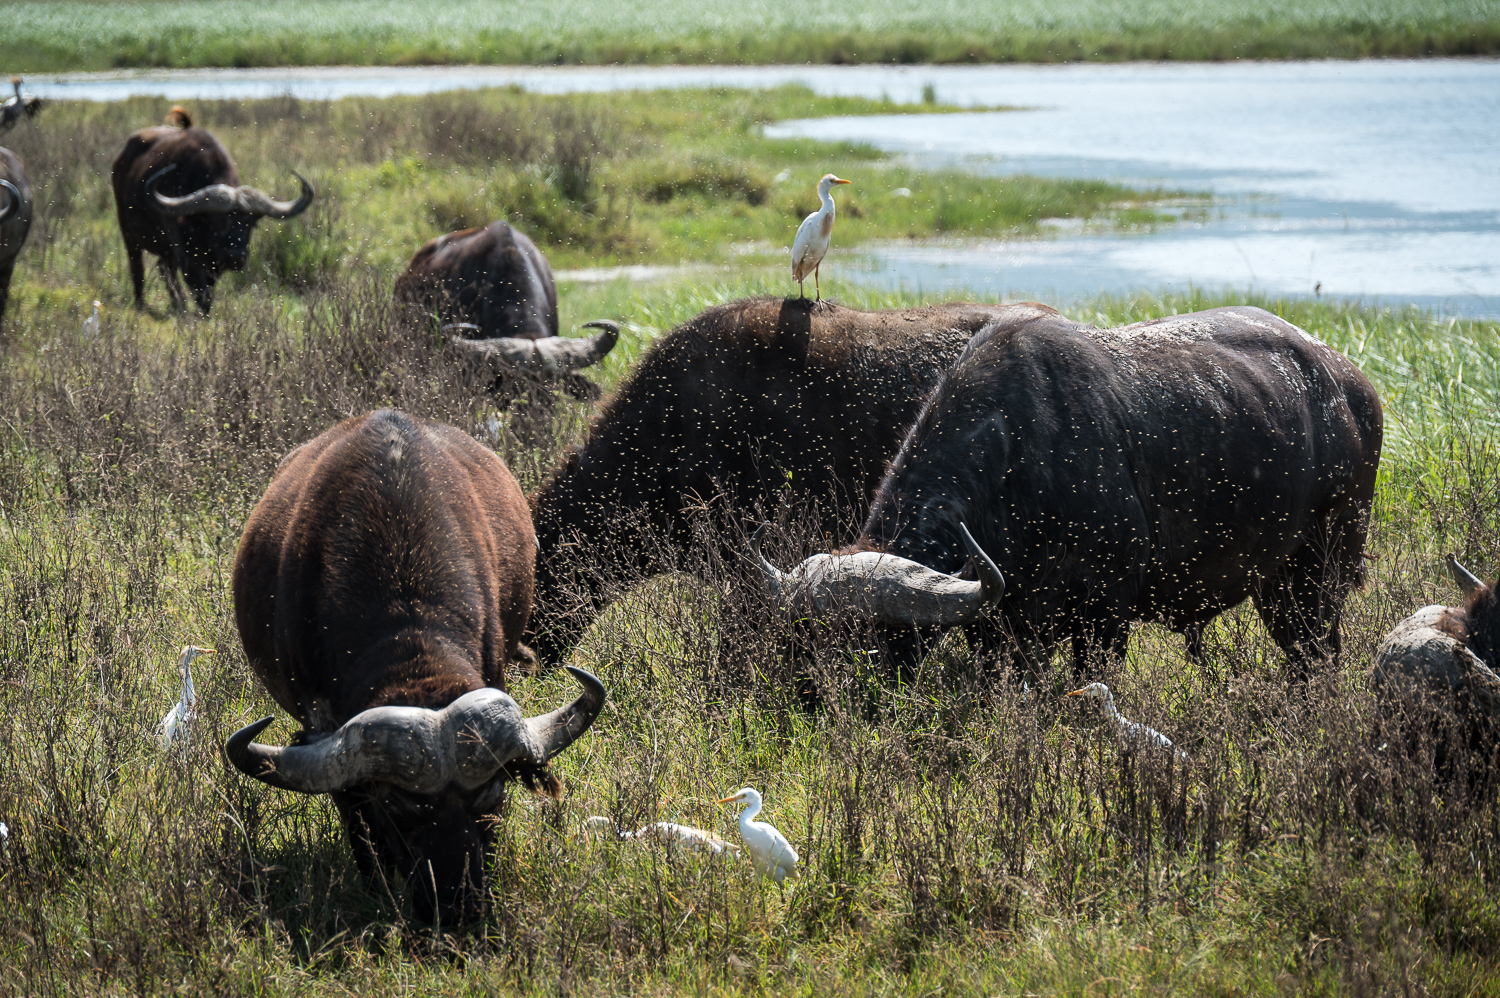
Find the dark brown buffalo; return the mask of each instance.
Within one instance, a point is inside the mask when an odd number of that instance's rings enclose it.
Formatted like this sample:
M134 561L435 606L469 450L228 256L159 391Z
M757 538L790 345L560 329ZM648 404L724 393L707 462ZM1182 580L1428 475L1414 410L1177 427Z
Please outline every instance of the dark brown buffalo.
M144 250L154 254L176 310L186 309L185 297L176 273L180 270L202 314L211 310L214 285L223 272L243 269L248 257L248 242L260 218L291 219L306 210L315 196L312 186L297 173L303 191L297 201L279 202L257 188L240 185L238 171L226 148L209 131L192 126L188 112L175 107L166 125L143 129L130 135L113 165L112 180L119 222L127 253L137 307L144 306Z
M273 719L266 717L229 738L225 752L240 770L277 788L333 795L362 869L391 864L408 876L420 918L462 921L480 910L485 855L506 781L515 778L558 792L545 764L589 727L606 697L595 677L573 669L586 691L570 706L527 720L501 688L530 612L535 541L524 496L500 458L458 430L386 409L344 422L287 455L246 524L232 577L236 618L248 661L276 702L304 727L297 745L273 748L252 741Z
M656 342L595 419L586 443L569 454L552 478L532 499L540 546L534 646L549 662L561 659L598 612L610 581L664 570L658 542L682 546L690 539L694 511L709 503L729 515L780 502L819 503L823 532L838 540L852 539L879 479L929 391L974 333L990 321L1052 312L1043 306L944 305L915 309L868 312L796 299L756 298L709 309ZM589 551L587 566L578 565L578 551Z
M395 300L435 320L449 337L448 351L507 399L520 396L526 386L556 383L575 397L590 400L599 397L597 388L576 371L600 361L617 342L618 325L603 321L586 324L604 327L604 331L590 338L560 338L556 288L548 261L532 241L503 219L486 226L449 233L429 241L414 256L395 284Z
M31 190L21 161L8 149L0 148L0 320L3 320L8 300L8 295L16 260L27 238L32 216L32 201Z
M909 665L923 634L960 623L981 653L1001 651L1016 637L1032 651L1070 640L1080 672L1093 651L1123 656L1132 621L1157 619L1186 634L1196 655L1204 623L1250 596L1272 636L1302 673L1309 658L1337 654L1342 603L1359 579L1382 437L1382 407L1368 380L1343 356L1277 316L1248 306L1168 317L1111 330L1097 330L1048 311L993 324L974 337L930 397L881 485L859 540L843 552L813 556L788 575L757 558L772 594L797 611L818 614L842 605L887 625L896 666Z

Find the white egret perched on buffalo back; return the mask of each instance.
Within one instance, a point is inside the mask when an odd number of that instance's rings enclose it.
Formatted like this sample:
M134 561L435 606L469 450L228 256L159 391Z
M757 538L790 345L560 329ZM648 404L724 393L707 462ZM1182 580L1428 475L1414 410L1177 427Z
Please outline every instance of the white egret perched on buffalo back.
M762 809L762 797L756 790L747 787L730 796L722 799L718 803L741 802L745 805L739 816L738 826L743 846L749 853L756 870L763 878L774 879L780 887L786 877L795 873L799 857L787 839L769 823L753 821Z
M183 646L178 664L181 686L181 697L178 703L164 716L159 725L162 748L170 748L177 738L187 739L191 725L195 715L196 698L191 671L191 663L196 657L216 654L216 650L192 645Z
M740 849L712 832L667 821L652 822L635 831L618 828L612 820L605 816L595 815L584 819L582 826L586 833L602 832L622 841L654 841L665 845L704 851L716 855L726 852L738 855Z
M1130 721L1121 715L1115 706L1112 693L1103 682L1093 682L1081 689L1070 692L1066 696L1089 696L1098 700L1105 715L1114 725L1120 740L1162 749L1174 749L1172 741L1159 731L1138 722ZM1190 758L1181 750L1176 748L1175 753L1180 761L1187 762Z
M822 208L804 218L796 233L791 254L793 278L799 282L799 295L805 299L805 291L802 286L805 277L811 274L815 277L815 287L820 301L819 265L828 251L835 215L835 206L830 191L831 185L852 183L830 173L823 176L817 187Z

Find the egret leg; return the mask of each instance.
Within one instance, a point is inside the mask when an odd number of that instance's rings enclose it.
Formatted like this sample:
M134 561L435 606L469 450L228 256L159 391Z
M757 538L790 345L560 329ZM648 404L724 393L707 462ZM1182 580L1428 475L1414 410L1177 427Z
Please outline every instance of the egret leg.
M815 267L815 278L816 300L821 301L820 281L819 276L820 268L820 264Z

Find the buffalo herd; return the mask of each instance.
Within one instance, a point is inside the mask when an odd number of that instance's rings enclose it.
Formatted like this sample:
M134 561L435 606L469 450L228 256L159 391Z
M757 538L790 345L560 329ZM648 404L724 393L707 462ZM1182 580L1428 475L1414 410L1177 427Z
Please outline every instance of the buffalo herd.
M236 621L250 668L303 732L288 746L258 743L269 716L231 735L224 752L237 769L280 790L332 795L361 868L402 870L421 918L460 922L481 911L492 823L509 780L558 794L548 761L586 731L605 705L605 688L587 671L569 669L584 691L569 705L529 719L503 690L509 662L561 664L619 585L672 568L668 552L706 543L743 572L788 622L842 615L876 629L885 667L907 675L943 629L961 627L976 661L1034 661L1066 646L1080 675L1122 658L1133 622L1155 620L1184 635L1190 656L1201 657L1204 626L1248 598L1299 679L1340 654L1340 612L1361 579L1383 434L1382 405L1368 380L1342 354L1258 307L1225 307L1104 330L1070 320L1044 304L959 304L864 312L826 302L762 297L711 308L658 339L600 408L587 434L529 500L496 454L464 432L387 409L343 422L285 456L243 531L232 579ZM590 338L560 337L555 282L542 251L506 221L437 237L419 250L394 285L397 304L441 335L450 359L503 394L560 388L588 401L599 395L578 373L616 345L619 324L601 320ZM250 235L260 218L295 219L316 197L307 180L293 202L242 183L226 147L175 107L166 124L132 133L113 166L113 188L137 303L143 300L143 250L154 254L176 310L188 307L178 273L205 315L219 275L246 266ZM1407 677L1500 723L1500 596L1454 563L1468 598L1463 608L1428 607L1400 625L1378 651L1377 683ZM31 192L18 159L0 148L0 308L30 220ZM784 572L744 526L789 508L803 511L828 548ZM18 90L0 128L33 111ZM698 531L705 511L720 530Z

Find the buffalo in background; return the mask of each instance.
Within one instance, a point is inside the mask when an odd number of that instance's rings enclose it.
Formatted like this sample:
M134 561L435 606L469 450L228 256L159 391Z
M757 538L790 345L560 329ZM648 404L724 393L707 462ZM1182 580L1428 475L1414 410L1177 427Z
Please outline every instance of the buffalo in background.
M573 397L589 401L599 398L599 388L577 371L600 361L616 344L619 327L603 320L585 324L605 330L587 339L560 338L556 286L546 257L526 235L501 219L485 227L467 229L434 238L419 249L395 283L395 300L437 320L448 337L447 351L489 386L505 405L535 388L533 400L543 420L551 414L549 385L558 384Z
M588 728L604 704L605 690L591 674L572 670L586 690L572 705L528 720L503 689L507 659L515 656L530 613L535 542L525 497L497 455L458 430L386 410L345 421L286 456L246 524L233 572L236 621L249 663L276 702L304 726L296 745L272 748L252 741L273 719L267 717L230 736L225 753L240 770L276 788L332 795L362 870L392 865L408 876L419 918L463 921L483 907L482 873L506 782L518 778L556 794L561 788L545 764Z
M1258 308L1236 307L1168 317L1110 330L1094 329L1041 307L1020 321L996 322L975 336L932 394L882 482L859 540L847 550L811 557L791 573L782 573L753 551L771 595L799 616L844 609L884 624L892 665L908 668L935 629L961 624L980 653L1001 653L1018 640L1026 657L1070 640L1079 673L1097 651L1122 658L1133 621L1158 620L1187 636L1190 652L1200 658L1202 628L1212 617L1250 597L1272 637L1302 675L1310 658L1336 655L1340 647L1339 618L1347 594L1363 577L1362 557L1382 441L1382 407L1368 380L1346 358L1296 327Z
M22 162L10 150L0 147L0 320L4 319L15 262L27 238L32 218L32 199L31 190ZM40 99L20 91L21 78L16 76L11 79L16 94L0 105L0 133L6 132L23 119L35 116L44 104Z
M0 147L0 321L4 318L15 262L27 238L32 218L32 202L31 189L21 162L10 150Z
M117 212L131 273L136 307L144 306L144 250L154 254L176 311L186 309L185 297L176 273L180 270L202 314L211 310L214 286L222 273L244 269L251 233L262 216L283 220L297 217L311 205L315 193L311 184L297 173L303 191L295 202L278 201L257 188L241 185L236 166L222 143L207 130L193 126L188 112L175 106L165 124L133 132L114 162L111 174Z
M796 299L756 298L712 308L663 336L651 347L596 417L584 444L570 452L531 502L540 546L533 645L544 661L560 661L602 608L612 584L667 570L660 547L689 545L698 513L708 505L727 520L782 503L816 504L822 532L836 540L851 540L888 463L925 398L974 333L989 323L1034 315L1040 307L959 304L870 312ZM733 557L728 533L721 532L723 553Z

